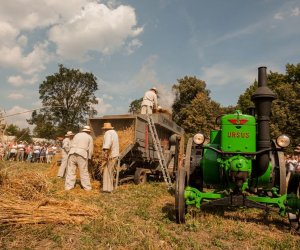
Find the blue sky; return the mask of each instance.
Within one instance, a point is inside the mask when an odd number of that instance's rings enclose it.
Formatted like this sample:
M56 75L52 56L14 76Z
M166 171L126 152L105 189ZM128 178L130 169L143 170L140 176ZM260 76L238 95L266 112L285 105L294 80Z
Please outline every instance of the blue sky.
M178 79L188 75L205 81L211 93L211 98L224 106L236 104L239 96L257 78L257 68L263 65L272 71L284 73L286 63L300 64L300 1L292 0L115 0L106 1L86 0L15 0L2 2L0 12L0 81L1 85L0 108L9 115L41 107L39 99L38 89L45 77L58 71L58 64L91 72L98 78L99 88L96 94L99 102L96 108L100 116L107 114L122 114L127 112L130 102L143 96L144 92L152 86L156 86L160 93L159 103L168 109L171 105L174 97L171 89ZM25 113L6 120L22 127L28 126L25 120L31 113Z

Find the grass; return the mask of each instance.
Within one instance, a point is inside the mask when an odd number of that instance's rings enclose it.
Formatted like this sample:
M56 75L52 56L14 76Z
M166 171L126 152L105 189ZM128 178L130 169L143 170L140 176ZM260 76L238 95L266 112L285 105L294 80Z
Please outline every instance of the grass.
M64 181L53 177L49 177L50 186L47 196L57 199L72 202L79 202L84 206L89 205L97 208L99 212L93 219L87 220L80 224L62 224L58 223L46 224L36 224L9 226L0 225L0 249L167 249L295 249L299 249L300 237L290 233L287 219L273 213L267 216L261 210L251 209L215 209L205 210L189 209L186 224L179 225L175 223L174 198L167 190L164 184L154 182L138 186L130 183L119 187L113 194L103 194L99 192L100 186L95 180L92 184L93 188L92 192L86 192L77 185L75 189L69 192L64 191ZM0 164L0 169L9 175L36 171L47 174L50 165L42 164L10 163L5 162Z

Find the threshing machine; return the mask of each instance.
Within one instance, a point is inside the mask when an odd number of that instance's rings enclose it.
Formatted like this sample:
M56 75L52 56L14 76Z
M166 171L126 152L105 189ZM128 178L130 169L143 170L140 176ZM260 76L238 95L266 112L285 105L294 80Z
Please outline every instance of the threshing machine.
M89 123L93 130L93 137L96 138L104 133L102 129L104 123L110 122L119 135L119 141L121 146L119 159L120 161L120 170L117 180L120 183L133 179L136 184L143 183L150 177L157 180L162 178L162 173L157 153L155 149L152 137L150 133L148 121L146 115L138 114L125 114L123 115L107 115L102 117L89 119ZM184 130L174 122L171 119L170 115L162 113L152 114L152 118L166 163L167 170L170 176L175 180L179 158L183 154L184 142ZM121 133L125 131L130 131L126 134Z
M267 86L267 78L266 67L259 67L258 72L258 88L251 98L255 105L255 115L242 114L238 109L232 114L223 115L217 118L216 122L220 129L210 131L210 142L205 144L204 134L198 133L188 140L184 166L178 169L175 192L175 201L176 219L178 223L184 223L188 207L193 205L199 208L211 206L226 206L249 207L276 210L282 215L287 214L292 227L298 231L300 226L299 219L300 204L299 191L300 173L293 172L286 186L286 170L283 150L291 143L288 135L281 135L275 140L271 140L269 125L272 101L277 97Z

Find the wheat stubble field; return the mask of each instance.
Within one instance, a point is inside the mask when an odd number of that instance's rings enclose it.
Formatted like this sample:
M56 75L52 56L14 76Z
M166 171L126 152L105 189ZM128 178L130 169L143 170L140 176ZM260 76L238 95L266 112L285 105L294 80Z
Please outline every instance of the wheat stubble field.
M64 181L53 176L54 165L34 163L0 162L0 249L299 249L300 243L300 236L291 234L287 219L274 213L267 214L263 211L254 209L213 209L201 211L190 209L188 216L187 223L183 225L176 224L174 209L174 196L168 192L163 183L151 182L144 185L136 185L129 183L122 185L112 194L104 194L100 192L100 182L92 181L93 189L90 193L82 190L78 184L75 189L68 192L64 191Z

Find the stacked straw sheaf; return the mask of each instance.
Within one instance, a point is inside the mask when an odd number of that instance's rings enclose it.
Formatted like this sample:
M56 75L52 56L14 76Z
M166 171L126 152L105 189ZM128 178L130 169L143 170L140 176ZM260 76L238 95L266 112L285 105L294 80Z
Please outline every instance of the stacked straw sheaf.
M55 154L53 158L52 157L51 165L48 172L48 176L51 177L56 177L58 172L58 166L59 168L58 160L59 162L62 158L62 154L60 152L59 154Z
M92 176L99 175L101 171L101 167L103 163L102 158L102 157L103 135L97 136L94 141L94 152L92 160L92 163L90 167L90 171L92 175ZM119 142L120 152L121 153L130 145L135 142L134 141L134 127L133 125L131 126L126 128L122 130L118 130L117 133L119 138Z
M45 176L39 173L25 173L12 177L0 172L1 185L0 186L1 191L0 196L0 225L32 224L43 223L56 223L60 224L73 223L81 223L88 217L93 217L97 215L97 210L77 202L66 202L57 200L53 198L49 197L49 187L50 185Z

